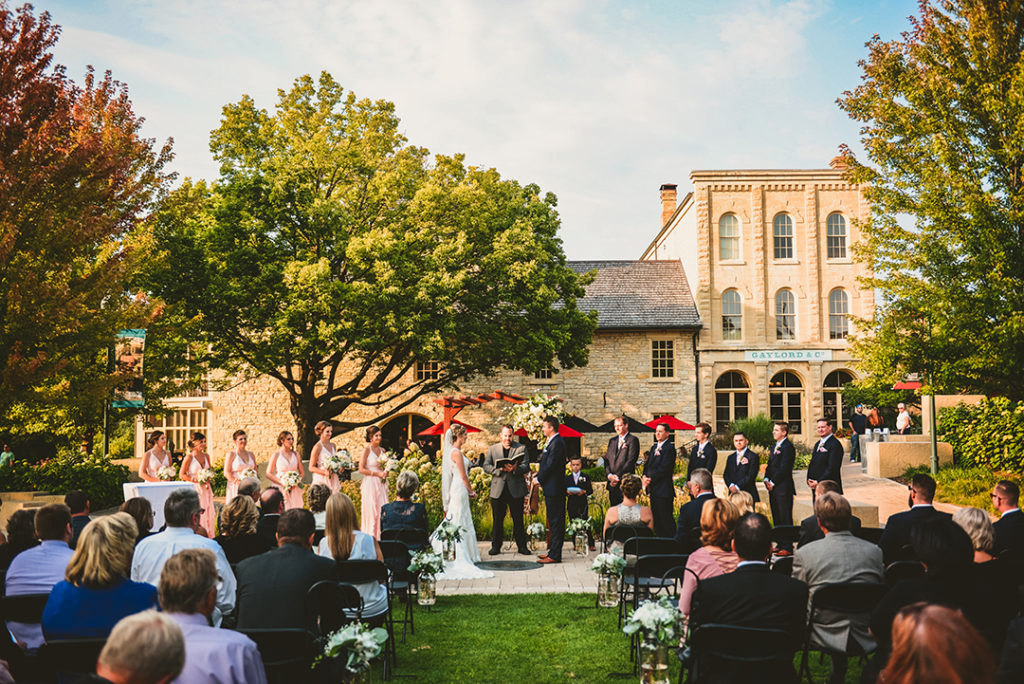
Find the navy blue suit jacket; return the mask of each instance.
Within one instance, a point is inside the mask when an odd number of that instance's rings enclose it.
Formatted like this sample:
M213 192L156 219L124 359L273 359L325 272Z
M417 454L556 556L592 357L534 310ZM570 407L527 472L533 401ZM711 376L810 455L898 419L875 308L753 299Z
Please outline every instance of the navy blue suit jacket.
M914 526L933 518L940 518L951 519L951 514L939 511L931 506L921 506L890 516L887 521L878 544L883 552L883 559L886 564L903 559L901 552L904 546L910 544L910 532Z
M566 463L566 448L564 440L559 434L555 434L541 452L537 476L546 497L565 496L565 482L564 478Z
M737 464L737 455L732 453L728 458L724 472L724 480L727 485L734 484L738 486L740 490L750 493L755 502L759 501L759 496L756 487L756 478L760 465L759 456L747 448L742 455L748 460L746 464Z
M703 492L695 498L681 506L679 513L677 524L676 540L682 542L687 542L690 531L700 527L700 520L704 505L718 497L716 497L713 492ZM700 544L699 536L688 540L697 544L694 548L699 548Z
M772 492L778 495L795 495L795 487L792 474L795 460L795 448L788 438L777 446L773 445L771 450L766 468L764 479L772 482L774 486Z
M841 477L841 471L844 454L843 446L833 434L823 440L819 440L814 446L810 463L807 470L807 479L816 481L829 480L835 481L839 489L839 493L843 493Z
M674 444L670 441L666 440L662 446L660 451L656 456L657 442L652 446L650 455L644 466L644 475L652 479L647 489L648 495L652 497L674 498L675 494L673 479L676 456L676 450Z
M691 450L687 470L687 481L695 468L706 468L713 476L717 462L717 450L709 441L704 444L703 451L699 451L699 445L695 445Z

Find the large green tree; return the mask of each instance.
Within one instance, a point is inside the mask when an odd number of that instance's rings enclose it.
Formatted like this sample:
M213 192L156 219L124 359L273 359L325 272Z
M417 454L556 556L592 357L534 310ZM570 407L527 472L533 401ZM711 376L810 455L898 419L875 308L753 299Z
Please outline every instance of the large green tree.
M119 379L106 371L106 352L120 327L145 327L153 312L152 304L131 294L130 284L151 243L141 221L168 180L162 169L170 157L170 143L159 149L139 134L142 120L134 114L125 87L107 75L99 79L90 71L78 86L52 60L52 49L60 34L47 13L36 15L28 4L14 11L0 1L0 299L0 414L5 422L42 420L52 428L56 421L74 433L95 429L103 402Z
M166 317L179 321L188 338L206 343L204 361L214 367L273 376L286 389L304 453L314 444L314 423L329 418L346 430L397 413L419 397L504 367L532 372L558 364L564 369L585 363L596 317L576 308L586 280L565 265L554 196L501 177L495 170L466 167L462 157L435 156L405 141L392 103L355 98L325 73L317 80L305 75L280 95L274 112L259 109L249 97L224 107L222 125L211 134L211 150L222 167L216 183L184 183L158 215L154 229L163 254L149 277L152 291L167 303ZM415 375L416 362L437 362L438 374ZM345 414L356 407L370 407L369 421Z
M861 132L869 163L859 163L850 156L852 180L863 183L872 206L871 218L861 226L863 243L859 253L875 274L864 282L882 295L876 315L853 348L870 372L891 380L909 372L925 372L928 384L938 391L968 391L1024 398L1024 188L1024 4L1019 0L923 0L909 28L898 40L884 41L875 36L869 43L860 86L839 98L838 105L863 125Z

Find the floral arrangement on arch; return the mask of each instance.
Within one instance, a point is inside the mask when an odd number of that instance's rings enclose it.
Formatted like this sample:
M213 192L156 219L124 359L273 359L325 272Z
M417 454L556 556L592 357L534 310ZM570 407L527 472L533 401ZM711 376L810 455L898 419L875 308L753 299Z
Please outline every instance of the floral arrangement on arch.
M515 430L524 429L528 437L539 444L543 443L544 439L542 428L543 418L549 415L555 416L561 420L565 414L562 402L558 399L545 394L537 393L521 404L512 404L503 411L503 420L511 424Z
M161 466L157 472L157 478L162 481L173 481L177 479L178 473L177 469L172 466Z

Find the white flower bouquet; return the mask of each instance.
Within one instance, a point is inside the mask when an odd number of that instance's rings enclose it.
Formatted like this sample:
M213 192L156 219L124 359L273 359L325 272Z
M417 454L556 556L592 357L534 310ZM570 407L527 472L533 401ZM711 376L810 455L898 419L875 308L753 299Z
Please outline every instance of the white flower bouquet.
M249 478L259 479L257 470L253 468L249 468L242 471L240 475L240 479Z
M526 530L527 534L536 539L542 539L546 534L546 528L544 524L539 522L534 522L529 525Z
M621 575L626 565L625 559L615 554L609 553L603 553L596 556L590 569L594 572L601 574Z
M345 669L352 673L360 673L369 668L371 660L381 653L383 645L388 638L387 631L383 628L370 629L366 624L352 623L329 635L326 640L323 652L314 663L315 666L322 657L332 658L347 657Z
M443 571L444 567L442 555L430 550L422 550L417 552L412 556L409 571L426 576L433 576Z
M355 466L350 457L348 451L344 449L340 449L333 454L325 456L322 463L323 467L329 472L336 473L340 473L347 470L353 470Z
M624 623L623 632L627 635L632 635L639 632L644 639L653 640L665 645L678 643L683 633L683 617L677 606L672 603L667 597L662 597L656 601L652 600L643 601Z
M450 542L458 542L462 540L462 531L460 526L450 521L447 520L442 522L437 531L437 535L440 540Z
M163 466L158 469L157 476L160 481L173 481L177 479L178 473L177 469L173 466Z
M590 518L583 519L579 518L569 520L568 531L571 536L574 536L581 533L585 533L592 530L592 519Z
M393 452L389 451L380 460L380 465L381 469L389 473L394 472L398 472L402 464L401 459Z
M538 393L521 404L514 404L505 409L503 416L504 421L509 423L517 430L522 429L526 431L528 437L539 444L544 441L542 427L543 417L550 415L557 417L561 420L565 414L561 401L554 397Z
M216 476L215 471L209 468L204 468L197 473L196 480L199 484L203 485L212 483Z
M280 478L287 492L296 487L302 488L302 479L297 471L287 471Z

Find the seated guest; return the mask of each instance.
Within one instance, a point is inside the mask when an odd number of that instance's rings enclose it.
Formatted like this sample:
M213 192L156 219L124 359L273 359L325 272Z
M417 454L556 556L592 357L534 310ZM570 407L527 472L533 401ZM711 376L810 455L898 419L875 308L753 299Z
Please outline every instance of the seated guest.
M689 555L685 568L690 571L685 573L680 593L679 608L684 615L690 614L691 599L698 581L728 573L736 569L739 558L732 549L732 540L733 530L740 515L735 505L728 500L711 497L708 504L702 508L700 525L702 547Z
M1019 559L1024 558L1024 516L1019 507L1020 488L1016 483L1008 480L1001 480L995 486L991 495L993 507L1000 513L1000 519L994 523L994 553L1002 557Z
M164 509L166 529L143 540L136 547L131 567L131 576L133 580L157 586L164 562L179 551L190 548L208 549L215 554L221 583L218 590L218 611L214 616L214 624L219 626L221 617L231 612L235 604L236 582L229 563L220 545L213 540L195 533L202 512L197 491L191 487L184 487L171 492L165 502Z
M740 491L731 492L728 497L731 503L733 503L737 508L741 516L755 511L754 506L754 500L750 493L742 490Z
M65 495L64 502L71 510L72 520L73 536L70 545L70 549L75 549L81 533L84 528L91 520L89 516L90 510L90 502L87 496L82 492L78 490L71 490Z
M66 569L66 579L53 587L42 616L43 632L48 639L105 638L121 618L157 606L157 594L155 585L132 581L128 577L138 529L130 515L119 512L112 515L100 517L84 529L79 544Z
M712 473L704 468L695 468L691 473L687 483L688 489L692 499L680 507L675 538L676 540L689 546L692 551L700 546L702 533L701 526L703 507L716 498L713 491Z
M179 677L180 681L190 684L263 684L267 681L264 667L257 645L248 637L234 630L211 627L209 621L216 604L216 587L218 579L215 556L205 549L187 549L173 556L164 564L159 587L159 598L161 609L179 624L185 639L185 665ZM241 500L255 506L249 497L236 497L231 503Z
M900 610L892 626L893 649L888 664L878 680L887 684L915 684L921 682L932 684L961 684L969 682L993 682L995 674L995 665L991 650L976 630L959 612L943 606L917 603Z
M604 524L604 533L607 537L607 530L613 525L646 526L653 531L653 515L649 507L638 504L636 500L642 490L642 482L640 477L633 474L625 474L620 481L620 489L624 500L619 505L610 507L606 514Z
M14 558L24 550L40 545L36 537L34 520L36 513L36 509L21 509L14 512L9 519L7 525L7 542L0 546L0 576L5 575Z
M355 560L384 560L378 543L373 537L359 530L359 523L353 503L347 495L337 492L329 498L327 506L327 522L326 535L320 543L318 551L319 555L336 561ZM368 618L380 615L387 611L387 588L376 581L367 583L355 584L364 602L363 616Z
M154 523L154 516L151 502L147 499L143 497L134 497L127 500L120 506L119 511L127 513L132 516L136 522L139 532L139 534L136 540L136 544L153 533L151 530Z
M277 528L278 548L242 561L237 566L238 589L237 598L237 628L241 630L253 628L305 628L315 631L315 626L306 610L306 595L311 586L318 581L334 579L334 562L313 553L311 546L315 530L315 524L311 513L304 509L291 509L281 515Z
M936 482L927 474L916 474L909 486L908 504L910 510L889 516L879 542L886 565L898 560L905 559L904 549L910 542L910 530L923 521L935 518L950 520L952 515L935 509L932 503L936 489Z
M257 525L256 533L272 546L276 545L276 529L281 515L285 510L284 497L281 491L275 487L270 487L263 492L260 497L260 504L261 516Z
M1009 623L1017 613L1017 603L1005 598L1017 596L1017 588L1023 579L1014 575L1016 569L1010 561L992 556L993 540L993 526L987 513L977 508L962 508L953 515L953 521L963 529L971 539L974 550L974 562L970 570L969 583L973 590L975 607L966 612L975 626L989 642L996 653L1001 649ZM987 605L991 608L985 610L980 608Z
M220 533L215 539L222 549L229 563L234 565L245 559L268 551L274 547L263 537L256 533L259 516L257 506L249 496L235 496L222 510L220 520Z
M826 537L821 542L799 547L794 558L792 577L807 583L811 598L821 586L836 583L884 583L884 568L881 549L873 543L855 537L849 530L852 513L850 503L841 495L830 491L817 496L814 503L816 518ZM854 641L865 653L874 650L875 644L868 631L869 611L857 614L816 611L811 636L811 644L828 652L831 658L831 682L844 682L847 666L846 653Z
M8 596L50 593L54 585L64 579L66 569L73 553L68 544L72 535L70 509L64 504L49 504L38 509L34 519L36 534L41 541L40 545L26 550L15 557L7 573L4 593ZM41 625L9 622L8 627L16 640L30 650L38 649L44 641Z
M246 496L252 499L254 503L259 504L261 493L260 482L257 478L249 477L240 479L237 496Z
M423 503L415 503L411 500L419 486L419 479L415 472L407 469L399 474L396 485L396 500L382 506L381 513L381 530L408 528L420 530L427 535L429 531L427 512ZM423 545L417 545L417 549L410 547L413 551L420 550Z
M166 684L176 679L182 671L186 661L186 649L182 631L172 618L152 609L124 618L114 626L98 658L96 671L101 680L116 684Z
M309 510L313 513L317 531L322 531L325 529L326 519L326 504L328 499L331 494L330 488L322 484L313 484L308 491L308 504Z
M992 553L994 540L994 528L988 514L978 508L968 507L960 509L953 514L952 520L964 530L971 539L974 550L974 564L988 563L996 558Z
M999 663L996 681L1000 684L1017 684L1024 679L1024 617L1018 617L1011 622L1002 648L1002 653Z
M698 626L714 623L747 627L783 629L792 635L794 648L801 642L805 628L808 590L804 583L780 573L770 572L767 562L772 550L771 526L764 514L750 513L739 519L734 529L732 545L740 560L735 571L701 581L693 597L690 623ZM791 661L772 666L761 663L751 664L713 659L698 652L694 654L696 679L702 681L740 681L796 681Z
M818 523L815 515L811 515L801 521L799 532L798 545L802 546L812 542L824 539L825 535ZM818 483L815 496L819 496L827 492L840 493L837 483L831 480L823 480ZM850 524L850 531L856 534L861 528L861 520L856 516L851 515Z

